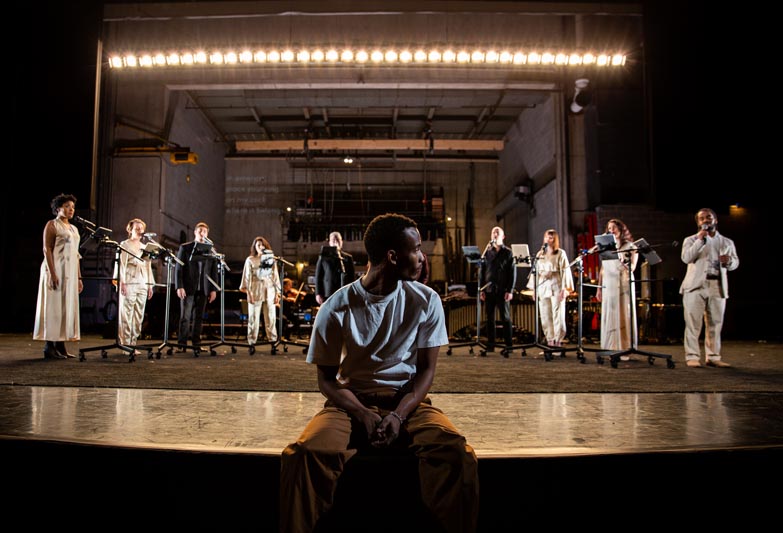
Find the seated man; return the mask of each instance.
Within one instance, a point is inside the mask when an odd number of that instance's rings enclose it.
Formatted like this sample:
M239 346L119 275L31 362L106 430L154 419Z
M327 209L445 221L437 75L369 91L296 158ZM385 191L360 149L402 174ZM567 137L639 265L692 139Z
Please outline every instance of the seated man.
M324 408L314 416L297 441L287 447L282 453L280 527L285 533L313 531L321 515L331 508L338 479L346 464L363 446L405 448L418 458L420 491L423 501L446 531L475 531L478 507L478 481L476 455L443 412L432 406L427 395L433 381L439 347L448 343L442 304L438 295L430 288L416 282L422 267L421 239L414 221L401 215L387 214L375 218L366 229L364 241L369 260L367 273L360 279L334 293L320 308L313 327L307 361L318 365L318 387L326 399Z

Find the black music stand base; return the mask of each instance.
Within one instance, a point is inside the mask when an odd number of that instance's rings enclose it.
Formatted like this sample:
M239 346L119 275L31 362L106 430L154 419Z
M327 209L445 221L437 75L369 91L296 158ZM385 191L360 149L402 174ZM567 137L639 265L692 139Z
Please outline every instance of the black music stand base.
M675 369L675 363L671 355L644 351L632 348L621 351L616 351L602 350L597 353L596 360L598 364L604 364L604 360L607 356L610 360L610 364L612 368L618 368L618 362L622 356L640 355L647 357L649 365L653 365L656 358L661 358L666 359L667 368L671 369Z
M469 346L469 354L474 354L474 346L480 346L480 356L486 356L487 345L481 342L478 338L474 337L472 340L467 342L454 344L450 343L446 351L447 356L452 355L452 349L462 347Z
M124 352L127 352L129 358L128 362L135 362L136 354L137 351L141 351L139 348L145 349L148 353L148 357L151 358L152 351L152 347L141 346L133 347L120 344L119 339L116 339L114 344L80 349L78 358L80 362L84 362L86 360L85 353L92 351L96 351L100 350L102 359L108 359L108 350L114 349L118 349Z

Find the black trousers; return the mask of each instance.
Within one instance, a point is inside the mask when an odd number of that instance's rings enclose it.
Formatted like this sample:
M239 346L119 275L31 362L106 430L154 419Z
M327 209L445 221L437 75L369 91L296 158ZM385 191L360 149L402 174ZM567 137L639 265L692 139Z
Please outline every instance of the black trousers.
M496 340L496 325L495 314L496 308L499 312L501 322L503 326L503 334L506 346L512 346L512 327L510 315L510 302L504 300L504 293L485 293L485 304L487 316L487 347L493 350Z
M202 292L188 295L185 299L180 300L180 319L178 337L178 344L185 344L189 338L192 339L192 344L196 346L200 345L202 327L204 314L208 300L208 296Z

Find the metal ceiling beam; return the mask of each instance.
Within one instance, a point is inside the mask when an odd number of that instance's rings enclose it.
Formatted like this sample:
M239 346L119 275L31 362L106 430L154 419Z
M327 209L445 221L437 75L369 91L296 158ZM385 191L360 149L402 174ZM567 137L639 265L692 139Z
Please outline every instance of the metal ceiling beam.
M308 150L350 150L354 151L365 150L419 150L424 151L430 149L430 142L426 139L309 139L308 144ZM498 152L504 149L504 140L466 140L434 139L432 148L436 151L491 151ZM236 141L236 152L266 152L277 151L304 150L304 140L285 140L281 141Z

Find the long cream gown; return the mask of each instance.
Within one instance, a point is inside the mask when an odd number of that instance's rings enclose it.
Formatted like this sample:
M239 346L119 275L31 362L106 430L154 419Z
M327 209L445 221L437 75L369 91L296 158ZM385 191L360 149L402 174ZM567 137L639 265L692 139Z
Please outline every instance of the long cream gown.
M49 289L50 274L45 258L40 268L39 287L33 338L37 340L52 341L76 341L80 339L79 294L79 255L80 236L78 230L74 225L64 223L58 218L53 221L56 233L53 255L53 262L59 282L57 289Z

